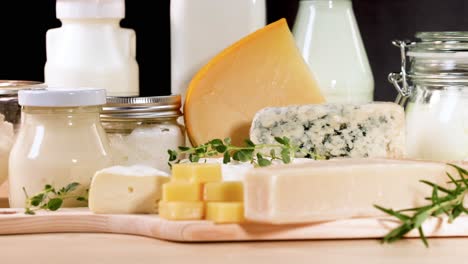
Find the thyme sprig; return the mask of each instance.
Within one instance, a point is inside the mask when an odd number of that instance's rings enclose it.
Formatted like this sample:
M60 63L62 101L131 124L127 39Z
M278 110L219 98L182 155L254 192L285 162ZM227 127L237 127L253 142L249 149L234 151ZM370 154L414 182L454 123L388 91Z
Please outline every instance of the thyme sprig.
M463 202L465 197L468 193L468 171L460 167L453 164L447 164L456 169L460 178L456 180L450 173L446 173L450 181L454 187L453 189L448 189L431 182L422 180L421 182L431 187L432 189L432 196L425 199L431 202L431 203L425 206L395 211L396 210L384 208L377 205L373 205L378 209L400 220L403 223L398 227L392 230L382 239L382 243L391 243L401 239L412 230L417 229L421 239L425 246L429 246L428 242L422 227L423 223L431 217L436 217L445 214L448 218L448 222L451 223L463 213L468 214L468 210L464 207ZM407 212L412 212L412 214L408 214Z
M34 215L36 211L41 210L46 210L55 211L62 207L64 200L70 199L74 199L78 201L87 202L88 200L87 196L81 196L73 194L73 193L80 184L76 182L73 182L62 188L57 190L51 185L47 184L42 191L32 196L29 196L24 186L23 191L26 197L25 206L25 214Z
M232 161L232 160L240 162L250 162L256 166L263 167L271 165L274 160L279 160L286 164L290 163L296 157L297 153L301 153L309 157L317 159L321 158L311 153L303 153L303 150L291 143L290 139L286 137L275 137L275 144L255 144L250 140L246 138L244 146L236 146L232 145L230 137L223 140L219 139L214 139L204 144L194 147L179 146L177 150L168 150L170 167L174 163L179 163L186 157L191 162L198 162L202 159L219 156L223 156L223 163L226 164Z

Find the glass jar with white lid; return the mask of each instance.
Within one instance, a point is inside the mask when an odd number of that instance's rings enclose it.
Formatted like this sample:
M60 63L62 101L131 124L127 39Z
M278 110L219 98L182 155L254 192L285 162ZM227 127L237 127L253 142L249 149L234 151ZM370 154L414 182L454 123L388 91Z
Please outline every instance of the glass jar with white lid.
M177 148L185 145L185 127L176 120L182 116L181 109L181 95L171 95L169 96L139 97L108 97L106 105L101 114L102 123L107 133L114 155L116 163L120 165L144 165L153 167L164 171L169 172L170 168L168 164L168 150Z
M75 195L83 195L89 188L90 182L95 172L113 164L109 144L104 130L100 122L99 112L106 101L105 89L87 89L81 88L67 89L56 88L40 90L19 91L19 103L22 107L23 121L10 155L9 164L9 188L10 192L9 201L11 207L24 207L26 198L23 189L30 195L41 192L48 183L57 189L64 187L73 182L77 182L81 184L75 191ZM64 200L64 207L86 206L87 204L73 199Z
M414 42L404 41L393 41L394 45L398 46L401 51L402 65L400 73L391 73L388 80L394 84L399 93L397 102L405 106L407 122L407 149L409 158L445 161L451 161L468 160L468 32L420 32L415 35L419 40Z

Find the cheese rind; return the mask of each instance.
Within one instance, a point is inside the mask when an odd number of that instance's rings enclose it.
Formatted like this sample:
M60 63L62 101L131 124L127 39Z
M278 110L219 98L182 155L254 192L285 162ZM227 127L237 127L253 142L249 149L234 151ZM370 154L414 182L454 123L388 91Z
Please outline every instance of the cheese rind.
M198 183L217 182L222 180L221 168L221 164L212 164L190 163L181 163L177 164L172 164L172 181L181 181Z
M199 220L203 218L204 214L204 202L173 202L159 201L159 217L169 220Z
M457 172L451 167L443 163L377 159L338 159L333 160L293 165L282 165L250 170L246 176L245 185L245 215L247 220L277 224L314 222L356 217L380 216L384 214L372 206L376 204L387 208L402 209L411 208L428 204L424 198L431 195L431 188L419 181L427 180L446 187L448 179L445 173L449 172L458 176Z
M161 189L163 184L170 180L166 173L144 166L133 166L127 167L117 166L98 171L93 178L90 186L89 195L89 207L92 212L102 214L128 214L151 213L158 213L157 203L161 198L162 193Z
M189 86L184 107L184 116L188 135L192 144L197 145L203 144L215 138L222 138L230 137L234 145L242 144L249 135L250 124L256 112L267 106L281 106L293 104L304 104L323 103L324 99L313 75L297 47L293 36L285 19L281 19L253 33L237 42L216 56L195 75Z
M166 183L163 185L162 198L163 201L182 201L186 202L197 201L202 201L203 196L202 187L199 183L173 181L173 182Z
M230 182L216 182L208 183L204 185L204 191L203 200L209 202L242 202L244 194L243 193L243 183L239 181L234 181Z
M337 104L309 105L302 105L283 107L272 107L263 109L257 113L252 123L250 134L250 139L257 144L270 144L275 142L275 137L288 137L294 145L300 146L301 150L298 154L311 153L327 159L337 157L368 158L402 158L405 154L405 119L403 107L393 103L372 103L363 105Z
M245 220L244 215L244 207L242 202L207 202L206 205L206 220L209 220L219 224L224 223L240 223Z

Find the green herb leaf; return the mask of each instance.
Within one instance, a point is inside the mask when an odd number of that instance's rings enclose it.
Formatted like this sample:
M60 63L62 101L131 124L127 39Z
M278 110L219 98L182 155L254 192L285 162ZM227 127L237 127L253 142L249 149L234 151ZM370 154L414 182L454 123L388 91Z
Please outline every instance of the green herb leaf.
M227 151L228 147L222 144L223 145L219 145L215 147L216 151L220 153L223 153Z
M214 139L209 142L211 145L216 145L214 146L219 145L223 145L223 141L220 139Z
M176 151L172 150L168 150L169 157L169 161L176 161L178 156L178 153Z
M286 141L282 138L280 137L275 137L275 139L274 137L275 141L282 145L286 145Z
M63 200L59 198L53 198L52 200L51 198L47 204L47 208L52 211L56 211L57 210L62 206L63 202Z
M74 182L69 184L64 188L64 192L70 192L75 190L80 184L76 182Z
M181 151L186 151L190 150L190 148L185 146L180 146L177 148Z
M291 154L289 150L290 149L284 148L283 148L281 152L281 156L283 161L285 164L289 164L291 161Z
M223 158L223 162L224 164L228 164L231 160L230 154L227 152L225 152Z
M255 147L256 146L250 139L246 139L245 142L245 144L249 147Z

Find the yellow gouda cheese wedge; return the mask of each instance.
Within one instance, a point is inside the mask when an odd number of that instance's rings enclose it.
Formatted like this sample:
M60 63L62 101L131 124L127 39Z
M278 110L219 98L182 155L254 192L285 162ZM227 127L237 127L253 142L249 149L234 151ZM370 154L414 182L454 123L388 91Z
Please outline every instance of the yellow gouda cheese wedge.
M324 99L319 90L317 82L296 46L294 38L284 18L261 29L242 39L225 50L215 57L194 76L188 88L184 110L185 122L190 140L193 145L199 145L215 138L231 138L234 145L242 144L244 139L249 138L250 125L256 112L265 107L272 106L282 106L298 104L306 104L323 103Z
M169 220L199 220L203 218L204 214L204 202L173 202L159 201L159 217Z
M221 169L221 164L196 163L182 163L178 164L172 164L172 181L182 181L200 183L217 182L222 180Z
M214 182L205 184L204 189L204 201L211 202L243 202L243 186L242 182L238 182L232 181L234 182Z
M239 223L244 221L244 208L242 202L207 202L206 205L206 220L212 221L216 223Z
M202 193L203 188L201 184L197 183L187 182L180 182L176 181L174 182L170 182L163 185L162 190L162 201L179 201L183 202L198 201L202 201L203 196Z

